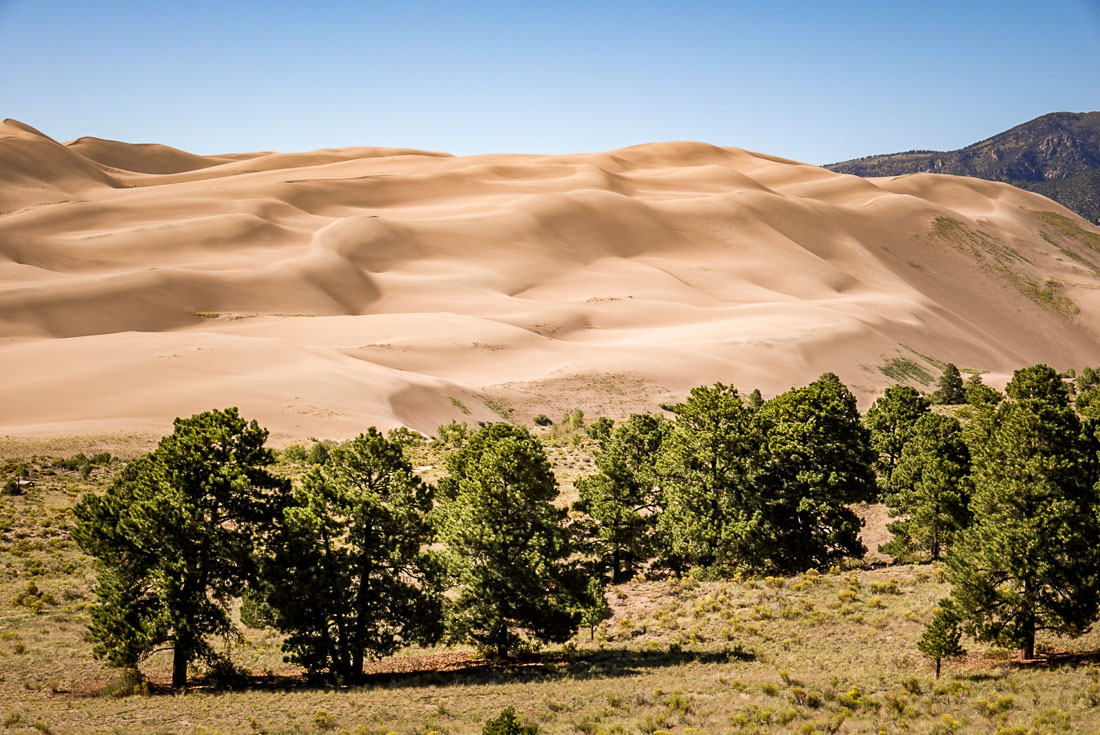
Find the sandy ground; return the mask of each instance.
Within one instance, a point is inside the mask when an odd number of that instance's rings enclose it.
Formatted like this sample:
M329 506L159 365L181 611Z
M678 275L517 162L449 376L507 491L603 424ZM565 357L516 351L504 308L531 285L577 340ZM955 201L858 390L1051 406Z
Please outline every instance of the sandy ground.
M1002 184L927 174L869 181L762 154L689 142L658 143L596 154L451 156L431 152L371 148L200 156L157 145L138 145L88 138L64 144L10 119L0 129L0 435L46 435L167 430L175 416L233 404L283 437L345 437L370 426L407 425L427 432L446 420L527 419L542 411L556 418L571 406L616 417L678 399L692 386L719 380L771 395L834 370L867 402L892 380L891 367L916 365L915 385L936 379L938 360L988 372L995 384L1019 366L1042 360L1060 368L1100 362L1100 253L1038 218L1034 210L1054 211L1090 226L1050 200Z

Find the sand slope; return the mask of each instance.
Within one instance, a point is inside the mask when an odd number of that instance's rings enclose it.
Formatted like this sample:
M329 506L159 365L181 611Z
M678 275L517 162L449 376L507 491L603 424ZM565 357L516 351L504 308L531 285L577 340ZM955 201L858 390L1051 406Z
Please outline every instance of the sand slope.
M770 395L833 369L867 400L902 368L917 385L938 376L937 359L1005 376L1020 365L1043 360L1061 368L1100 361L1100 252L1042 220L1035 210L1054 211L1090 226L1047 199L997 183L927 174L870 181L775 157L692 142L658 143L596 154L561 156L500 155L459 158L421 150L365 148L202 157L172 148L86 138L63 144L10 119L0 132L0 433L56 433L168 426L172 416L232 404L286 436L347 436L371 425L407 424L427 432L446 419L492 419L511 409L519 420L572 407L616 415L680 397L690 386L720 380Z

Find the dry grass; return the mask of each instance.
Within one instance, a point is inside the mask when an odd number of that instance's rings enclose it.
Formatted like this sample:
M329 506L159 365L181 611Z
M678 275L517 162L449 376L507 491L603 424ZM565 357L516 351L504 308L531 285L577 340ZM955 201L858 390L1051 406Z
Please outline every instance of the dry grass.
M168 659L155 656L145 668L153 683L151 694L114 698L100 694L115 674L92 659L83 633L93 576L90 565L68 539L72 505L82 492L103 484L110 470L98 469L85 481L77 473L37 466L36 484L22 497L0 497L0 730L4 733L436 733L440 735L478 733L483 722L511 704L546 733L654 735L662 731L686 735L720 732L1048 733L1096 731L1100 726L1100 683L1089 652L1100 647L1096 633L1075 641L1047 640L1055 650L1087 653L1057 656L1037 665L1020 665L1001 652L968 642L972 652L965 660L946 664L944 678L936 685L930 665L917 654L915 643L938 598L947 592L938 566L899 566L759 580L700 582L693 579L640 579L609 591L614 616L598 628L593 641L585 630L571 643L509 666L491 665L462 650L413 650L375 664L369 685L353 689L309 689L282 660L277 634L250 630L233 658L253 672L251 689L222 693L198 686L185 694L167 694ZM881 542L883 513L872 505L859 511L868 521L865 542L872 547ZM581 448L555 447L554 461L579 471ZM34 607L15 601L32 581L50 602Z

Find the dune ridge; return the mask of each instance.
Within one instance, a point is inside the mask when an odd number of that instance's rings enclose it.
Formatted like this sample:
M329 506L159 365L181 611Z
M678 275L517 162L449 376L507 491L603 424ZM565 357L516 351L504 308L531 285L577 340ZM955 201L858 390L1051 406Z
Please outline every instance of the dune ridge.
M1100 252L1088 243L1100 231L1046 198L1002 184L931 173L866 180L769 155L693 142L654 143L596 154L454 156L410 149L358 148L201 156L165 146L82 138L65 144L9 119L0 131L0 433L45 433L166 427L173 416L233 404L285 436L348 436L372 424L430 430L445 420L523 419L576 406L616 416L678 398L689 386L720 380L770 395L832 369L866 401L899 376L923 387L936 377L941 360L988 372L993 383L1023 364L1044 360L1060 368L1099 362ZM1086 233L1055 227L1035 212L1055 212Z

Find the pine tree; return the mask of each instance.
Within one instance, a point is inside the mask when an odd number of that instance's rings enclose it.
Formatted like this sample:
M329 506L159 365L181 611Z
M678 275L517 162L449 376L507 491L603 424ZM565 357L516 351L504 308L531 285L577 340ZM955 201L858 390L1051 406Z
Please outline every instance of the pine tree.
M957 367L952 363L948 363L942 373L934 396L936 404L945 405L957 405L966 402L966 396L961 375Z
M582 478L576 484L579 496L575 509L591 518L590 532L601 571L609 569L612 584L618 584L632 577L639 566L651 557L654 549L654 534L661 501L656 462L669 427L665 419L647 414L636 414L615 428L595 452L596 474Z
M925 656L935 661L936 671L936 679L940 679L942 659L963 656L966 652L960 643L961 634L958 615L948 601L944 600L940 604L932 620L917 643L918 650Z
M977 408L983 406L994 406L1001 401L1003 397L1001 393L983 383L979 373L975 372L968 377L964 387L965 401L969 406Z
M759 500L752 483L760 443L754 432L750 412L734 387L717 383L712 387L693 387L687 400L673 407L676 418L663 447L658 469L664 480L664 510L657 521L664 552L675 559L719 573L727 573L740 566L752 565L750 558L758 542Z
M845 556L861 556L865 550L859 540L860 521L848 505L872 499L876 488L872 467L873 455L867 429L862 425L854 396L833 373L827 373L804 388L795 388L770 400L753 416L757 434L763 438L759 473L753 481L759 495L760 525L766 532L751 539L759 569L788 573L824 567Z
M96 558L98 603L91 610L90 634L98 642L93 652L115 666L136 667L151 652L167 644L173 648L172 685L179 687L187 684L188 666L197 660L218 661L208 639L214 636L228 637L234 630L229 613L230 604L256 576L255 549L265 544L285 497L286 483L265 470L273 461L273 454L262 446L268 433L230 408L175 420L173 434L163 438L152 453L127 465L102 496L86 495L75 510L78 521L73 537L84 551Z
M266 575L270 592L267 599L275 611L275 625L287 635L283 646L290 660L303 666L311 675L325 675L342 684L362 679L364 660L389 655L403 645L434 643L442 632L441 566L428 548L435 536L427 517L432 506L433 489L416 478L400 444L385 438L373 427L350 442L334 448L322 467L311 470L293 492L293 499L284 512L283 529Z
M975 520L949 552L948 560L953 599L969 631L979 639L1019 647L1024 658L1033 658L1036 632L1047 630L1069 635L1081 634L1095 621L1100 603L1100 564L1096 544L1100 531L1098 519L1096 438L1087 436L1069 403L1069 395L1058 373L1043 364L1016 371L1006 390L1010 398L988 414L983 432L971 434L974 487L971 508Z
M584 585L573 563L569 534L564 526L564 512L552 504L557 495L556 482L540 442L524 428L501 423L489 425L471 437L465 447L447 458L448 475L440 481L442 536L458 591L448 613L448 636L452 641L473 643L503 659L526 642L563 642L575 634L579 621L577 601L584 595Z
M952 417L928 412L916 422L911 438L903 450L885 499L890 515L899 519L887 525L894 538L880 549L896 558L906 559L915 552L921 552L934 561L939 559L942 552L970 522L969 501L971 493L970 466L970 452L964 440L960 423Z
M604 586L598 578L593 577L589 579L585 594L580 606L580 624L589 628L590 640L594 639L595 628L602 622L612 617L612 611L607 601Z
M881 488L888 489L895 467L918 419L928 412L929 401L911 386L890 386L868 409L864 421L870 433L871 446L876 454L875 466Z

